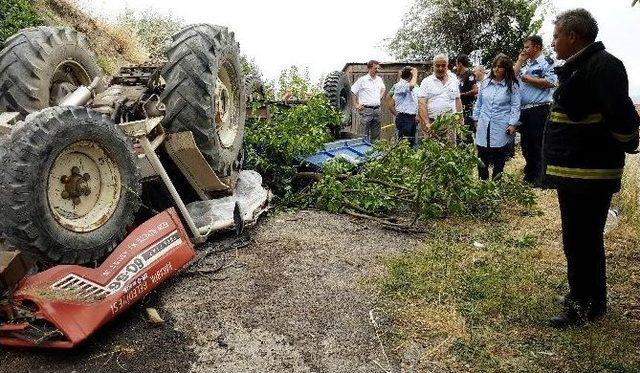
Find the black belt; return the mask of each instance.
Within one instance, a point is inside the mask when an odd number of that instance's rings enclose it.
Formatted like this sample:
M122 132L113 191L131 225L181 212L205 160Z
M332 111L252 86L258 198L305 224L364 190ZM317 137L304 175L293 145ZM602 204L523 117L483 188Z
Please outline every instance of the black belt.
M398 112L398 115L403 115L412 116L416 116L417 114L406 113L402 112Z
M529 104L528 104L521 107L521 110L527 110L536 108L540 108L548 106L550 106L550 103L548 102L545 103Z
M377 106L363 105L364 108L373 109L378 109L380 106L379 105Z

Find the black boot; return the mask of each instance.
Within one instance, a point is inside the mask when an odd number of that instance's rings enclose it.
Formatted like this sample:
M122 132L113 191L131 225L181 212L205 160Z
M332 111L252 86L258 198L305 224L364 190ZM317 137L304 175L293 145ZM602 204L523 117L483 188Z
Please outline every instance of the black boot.
M568 295L562 298L563 312L549 320L549 326L559 329L562 329L575 326L581 326L589 322L595 321L603 316L606 312L606 305L595 304L591 304L584 306L572 299L570 295Z
M563 312L551 318L548 323L552 327L558 329L564 329L570 327L576 326L580 326L584 325L587 321L586 315L573 309L565 308Z

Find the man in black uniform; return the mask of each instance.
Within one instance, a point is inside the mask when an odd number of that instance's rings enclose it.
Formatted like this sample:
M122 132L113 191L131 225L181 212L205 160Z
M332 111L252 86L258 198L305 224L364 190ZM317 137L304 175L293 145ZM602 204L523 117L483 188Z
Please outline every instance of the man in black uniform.
M544 134L543 156L546 183L557 189L562 222L564 252L567 260L569 292L564 298L564 312L550 320L550 325L559 328L582 324L600 317L606 313L606 272L603 233L607 215L613 193L619 191L625 160L625 153L635 152L639 141L638 130L640 119L628 95L628 80L623 63L606 51L602 42L595 42L598 31L597 22L588 11L581 9L565 11L556 18L552 45L559 59L565 60L565 64L555 69L560 83L553 96L554 100Z
M473 107L478 91L475 74L469 68L470 62L468 56L464 54L461 54L456 57L456 64L455 69L459 82L460 96L463 108L464 123L469 131L469 134L467 138L461 140L466 143L473 143L473 139L471 134L476 130L472 127L474 122L472 118Z

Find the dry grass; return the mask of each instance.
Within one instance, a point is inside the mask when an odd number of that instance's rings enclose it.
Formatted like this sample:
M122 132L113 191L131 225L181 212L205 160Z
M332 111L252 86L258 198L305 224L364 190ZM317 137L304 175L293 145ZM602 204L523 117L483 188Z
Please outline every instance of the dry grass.
M387 305L390 327L389 341L397 359L405 371L436 372L531 372L640 371L640 258L640 238L630 222L637 211L637 182L629 179L627 175L638 176L637 165L631 161L626 171L625 188L615 199L623 214L621 222L606 238L611 311L605 319L584 327L567 331L557 331L546 327L546 320L561 309L553 299L566 291L566 265L561 246L561 229L555 191L537 191L539 214L523 214L518 210L508 211L496 222L450 219L434 223L423 248L415 252L388 259L388 274L380 283ZM521 167L522 159L516 159L507 166L513 172Z
M122 66L130 64L141 64L148 58L148 52L139 43L133 31L111 25L90 15L71 0L38 0L36 4L36 10L48 25L66 26L71 27L86 35L92 49L99 57L100 66L104 69L107 74L113 74Z
M622 190L616 195L612 204L620 209L622 220L621 228L625 230L631 230L625 233L640 236L640 154L636 154L627 157L627 161L622 180Z

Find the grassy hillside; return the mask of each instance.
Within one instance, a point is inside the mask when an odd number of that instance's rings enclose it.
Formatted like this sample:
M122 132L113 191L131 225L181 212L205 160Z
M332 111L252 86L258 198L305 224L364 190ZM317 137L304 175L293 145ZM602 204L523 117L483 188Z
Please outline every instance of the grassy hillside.
M71 0L1 0L0 5L0 40L4 41L8 37L22 29L41 25L60 26L72 27L86 35L93 50L97 53L99 65L104 69L107 74L112 74L124 65L141 63L145 61L149 53L140 44L130 29L114 26L92 16L80 8Z
M2 0L0 3L0 44L9 37L21 29L41 25L43 22L42 18L38 15L31 1L25 0Z

